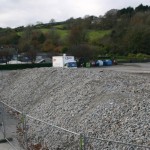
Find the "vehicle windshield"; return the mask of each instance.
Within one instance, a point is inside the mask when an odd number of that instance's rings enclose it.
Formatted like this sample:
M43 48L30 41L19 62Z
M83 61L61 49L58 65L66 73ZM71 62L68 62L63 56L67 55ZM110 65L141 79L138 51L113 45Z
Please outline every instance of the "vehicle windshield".
M67 67L77 67L77 63L75 62L68 62L67 65Z

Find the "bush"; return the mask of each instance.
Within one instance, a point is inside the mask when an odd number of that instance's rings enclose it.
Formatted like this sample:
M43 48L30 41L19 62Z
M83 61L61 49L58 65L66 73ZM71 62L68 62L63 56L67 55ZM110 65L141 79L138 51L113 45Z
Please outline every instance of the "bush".
M30 68L34 68L47 67L52 67L52 63L42 63L44 64L40 63L42 64L12 64L0 65L0 70L17 70Z

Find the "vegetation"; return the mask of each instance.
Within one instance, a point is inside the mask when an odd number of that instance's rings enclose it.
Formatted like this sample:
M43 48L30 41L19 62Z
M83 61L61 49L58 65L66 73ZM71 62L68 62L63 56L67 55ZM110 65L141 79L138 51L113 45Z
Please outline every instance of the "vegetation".
M50 67L53 65L50 63L44 63L42 64L14 64L0 65L0 70L17 70L29 68L35 68L46 67Z
M131 55L142 58L147 58L150 54L150 6L143 6L142 4L135 8L130 7L119 10L114 9L110 10L103 16L95 17L97 16L86 16L83 18L71 18L63 22L56 22L53 18L50 23L44 24L39 22L37 25L32 25L25 27L18 27L14 29L8 28L0 28L0 60L5 59L9 59L12 54L9 49L14 50L18 53L25 53L32 58L33 62L37 52L62 53L67 53L75 55L77 57L86 57L91 59L100 55L114 56L121 57L123 56L127 58Z

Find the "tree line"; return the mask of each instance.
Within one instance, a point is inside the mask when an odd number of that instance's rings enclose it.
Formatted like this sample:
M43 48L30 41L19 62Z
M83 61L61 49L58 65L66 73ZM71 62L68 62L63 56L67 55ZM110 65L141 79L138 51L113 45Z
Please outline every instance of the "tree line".
M112 9L106 12L105 15L97 17L88 15L83 18L71 18L65 21L61 22L56 22L53 19L50 23L44 24L39 22L37 25L30 25L26 27L18 27L14 29L8 28L0 28L0 58L4 58L7 54L10 58L11 52L7 50L14 49L19 53L25 53L31 57L35 56L37 52L57 53L68 53L73 55L77 57L85 57L91 59L99 55L125 56L133 54L139 54L150 55L150 10L150 6L145 6L141 4L135 8L129 7L118 10ZM101 30L104 31L110 31L110 33L103 36L92 41L91 42L87 36L90 30L97 31ZM58 30L67 31L67 34L62 38ZM44 32L44 29L48 29L48 31Z

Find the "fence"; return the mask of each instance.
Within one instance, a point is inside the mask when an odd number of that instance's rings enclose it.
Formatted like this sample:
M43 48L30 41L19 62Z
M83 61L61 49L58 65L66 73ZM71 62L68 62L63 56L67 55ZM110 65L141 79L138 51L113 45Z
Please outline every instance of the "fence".
M11 146L13 150L23 150L21 149L30 150L150 150L150 146L139 145L117 141L116 141L94 137L89 137L88 135L84 134L76 133L60 127L52 124L33 117L8 105L2 102L0 102L0 111L1 113L0 117L1 125L0 127L3 134L4 138Z
M13 114L15 110L12 111L12 109L3 103L0 102L0 124L1 122L0 127L1 130L0 134L3 134L3 139L0 140L3 142L3 141L6 142L6 141L10 144L13 149L13 150L20 150L20 148L18 149L18 144L19 146L16 133L16 129L18 121L19 121L15 115L17 114ZM2 138L2 136L0 137Z

